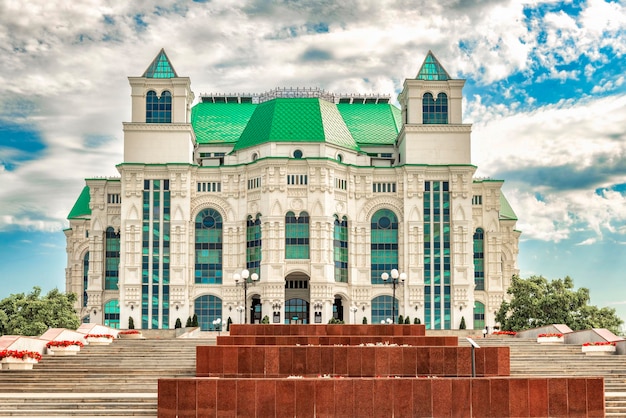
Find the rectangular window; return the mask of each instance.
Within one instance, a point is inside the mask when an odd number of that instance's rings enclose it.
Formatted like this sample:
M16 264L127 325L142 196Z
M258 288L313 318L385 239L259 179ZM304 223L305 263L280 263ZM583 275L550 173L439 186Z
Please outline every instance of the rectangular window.
M221 192L221 182L198 182L197 185L197 191L200 192Z
M121 195L119 194L107 194L107 203L110 204L120 204L121 202Z
M347 190L347 181L343 179L337 178L335 178L335 188L338 189L343 190Z
M261 177L256 177L258 178L248 179L247 186L248 190L256 189L261 187Z
M287 184L290 185L307 185L308 183L308 175L304 174L296 175L298 174L294 175L288 175L287 178Z
M382 183L377 182L372 184L372 189L373 193L395 193L396 191L396 183L394 182Z
M472 205L482 205L482 195L474 195L472 198Z

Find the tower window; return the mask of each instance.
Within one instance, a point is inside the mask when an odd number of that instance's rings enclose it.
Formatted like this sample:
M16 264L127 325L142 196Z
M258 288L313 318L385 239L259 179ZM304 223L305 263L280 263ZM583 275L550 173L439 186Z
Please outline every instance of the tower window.
M448 99L446 93L439 93L436 100L433 97L432 93L425 93L423 96L423 124L448 124Z
M159 98L155 91L149 91L146 96L146 123L171 123L172 103L172 97L170 91L164 91Z

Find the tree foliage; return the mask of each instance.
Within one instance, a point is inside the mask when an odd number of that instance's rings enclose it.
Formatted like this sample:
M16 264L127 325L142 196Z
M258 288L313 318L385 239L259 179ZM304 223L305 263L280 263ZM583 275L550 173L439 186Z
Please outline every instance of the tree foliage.
M516 331L553 324L566 324L573 330L578 330L594 328L606 328L615 334L619 334L622 321L617 315L614 308L599 308L593 305L588 305L590 298L590 294L587 288L574 289L574 281L569 277L549 281L541 276L532 276L525 280L515 275L507 292L511 297L510 302L504 301L496 315L496 322L501 323L501 329Z
M12 295L0 301L0 335L13 335L36 336L43 334L49 328L60 328L77 329L81 323L74 309L74 304L78 298L73 293L65 294L56 289L51 290L47 295L41 297L41 288L35 286L30 294L21 293Z

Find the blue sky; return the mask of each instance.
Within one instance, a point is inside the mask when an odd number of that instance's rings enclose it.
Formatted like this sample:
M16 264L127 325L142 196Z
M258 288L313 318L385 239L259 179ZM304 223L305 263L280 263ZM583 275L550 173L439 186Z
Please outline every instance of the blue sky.
M478 167L477 176L505 179L504 191L518 216L522 233L518 265L523 278L538 273L552 279L571 275L577 287L589 287L593 305L614 307L626 320L626 50L626 3L622 1L415 1L411 0L279 1L167 1L142 2L35 0L26 9L17 2L0 2L0 221L0 298L40 286L45 290L64 287L66 218L87 177L118 176L114 165L122 161L122 122L130 120L130 91L127 76L140 76L161 48L165 48L179 75L191 77L193 92L262 92L277 87L319 87L338 93L385 93L397 97L404 79L414 77L430 49L453 77L466 79L463 121L473 123L472 160Z

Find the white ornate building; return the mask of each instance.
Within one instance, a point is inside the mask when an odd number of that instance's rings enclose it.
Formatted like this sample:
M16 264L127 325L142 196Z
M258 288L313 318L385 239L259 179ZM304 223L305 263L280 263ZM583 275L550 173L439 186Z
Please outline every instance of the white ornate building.
M502 180L475 179L470 153L471 125L462 123L462 89L465 81L452 79L430 51L415 78L406 79L396 107L383 95L339 95L316 89L278 89L254 95L202 95L195 105L190 78L178 76L163 50L141 77L131 77L132 121L124 123L124 160L117 167L121 177L86 179L86 185L68 216L66 290L80 295L77 306L84 321L126 328L131 316L136 328L171 328L196 313L203 329L211 329L218 318L225 322L259 321L266 315L271 322L327 323L333 316L349 323L376 323L399 315L425 323L428 329L458 328L463 318L469 329L491 325L516 269L519 233L516 229L516 216L501 191ZM383 282L380 276L393 270L402 273ZM246 269L250 277L236 281Z

